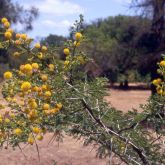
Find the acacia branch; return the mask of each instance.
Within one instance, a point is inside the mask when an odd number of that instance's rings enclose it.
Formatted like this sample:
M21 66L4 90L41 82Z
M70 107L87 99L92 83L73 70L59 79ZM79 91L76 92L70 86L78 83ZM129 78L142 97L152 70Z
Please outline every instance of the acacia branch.
M117 137L121 140L128 144L130 144L135 152L136 152L143 163L143 165L150 165L150 164L147 159L145 154L144 154L142 149L141 149L132 142L130 141L126 138L119 134L109 127L108 127L101 121L102 120L96 117L95 116L90 106L89 106L84 98L83 98L81 99L80 99L86 111L94 122L95 122L108 133L108 134L113 135ZM80 94L80 91L70 84L68 82L67 85L68 85L72 88L77 92Z
M109 128L110 127L105 126L103 122L99 119L95 117L93 113L91 108L89 106L84 99L82 99L82 103L84 106L86 110L92 119L103 128L104 128L107 133L113 135L117 136L118 138L125 142L126 142L131 145L133 149L139 156L144 165L149 165L149 163L147 159L146 160L146 155L144 154L142 150L133 143L126 138L117 133Z

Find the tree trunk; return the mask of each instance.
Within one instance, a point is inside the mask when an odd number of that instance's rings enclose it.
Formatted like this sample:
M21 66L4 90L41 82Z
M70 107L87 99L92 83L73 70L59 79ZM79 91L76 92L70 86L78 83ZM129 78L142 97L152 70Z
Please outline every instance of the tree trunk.
M165 23L164 19L165 11L165 0L153 0L152 4L153 8L153 15L152 28L151 28L154 33L158 38L158 39L160 42L161 44L163 37L164 39L164 31Z

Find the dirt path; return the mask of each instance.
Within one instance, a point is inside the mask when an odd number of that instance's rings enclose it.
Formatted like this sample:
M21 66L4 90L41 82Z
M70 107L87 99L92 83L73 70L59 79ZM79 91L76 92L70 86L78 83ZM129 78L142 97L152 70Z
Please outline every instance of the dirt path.
M85 147L82 145L82 141L75 141L77 140L70 138L72 137L66 137L64 138L64 142L60 144L59 148L57 142L55 142L49 145L48 144L49 141L52 136L52 134L47 134L42 142L39 143L39 148L41 160L39 161L36 150L36 146L30 146L26 147L23 151L25 153L26 157L26 159L18 148L14 151L11 149L7 149L9 150L2 149L0 152L0 165L56 165L56 161L58 165L106 165L107 161L103 159L99 159L95 157L96 152L94 151L96 150L91 147L93 146ZM147 99L150 95L150 91L129 91L111 90L111 97L106 97L106 100L112 104L113 106L126 112L129 109L134 108L138 108L139 110L139 104L141 104L145 103Z

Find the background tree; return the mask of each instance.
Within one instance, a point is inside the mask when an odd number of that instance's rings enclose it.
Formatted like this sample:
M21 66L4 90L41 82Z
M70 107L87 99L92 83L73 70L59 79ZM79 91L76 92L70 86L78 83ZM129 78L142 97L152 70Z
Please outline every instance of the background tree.
M45 38L44 37L41 41L42 44L46 45L53 46L57 47L62 46L67 39L66 37L65 39L65 37L53 34L51 34Z
M88 43L85 46L88 53L100 66L106 76L113 82L118 80L119 81L129 80L130 81L141 81L138 78L139 75L137 71L138 67L138 62L139 50L137 46L137 42L143 33L147 32L150 26L150 20L148 19L136 16L120 16L122 15L114 17L109 17L105 19L99 19L90 25L86 25L85 29L85 33L88 39Z
M0 0L0 20L3 16L4 17L8 18L10 22L15 24L17 23L21 23L21 25L24 25L24 29L27 30L32 30L32 23L36 18L38 15L38 9L32 6L30 9L24 9L24 7L19 4L14 2L11 0Z
M132 7L137 7L135 8L139 9L142 14L143 17L146 17L150 19L152 23L151 22L150 30L146 33L144 33L142 37L139 40L139 45L138 43L139 48L143 48L142 50L146 49L144 50L146 51L141 54L146 56L143 57L143 60L138 60L140 61L139 65L141 69L143 72L146 71L150 70L151 74L151 78L152 80L158 77L157 73L156 64L157 62L160 58L165 49L165 43L164 45L165 37L165 0L133 0L132 3ZM152 86L152 92L155 93L156 91L154 86Z

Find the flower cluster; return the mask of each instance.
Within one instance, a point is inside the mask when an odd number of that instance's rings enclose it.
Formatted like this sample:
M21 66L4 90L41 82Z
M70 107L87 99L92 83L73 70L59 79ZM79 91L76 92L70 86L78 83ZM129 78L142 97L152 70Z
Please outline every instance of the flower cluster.
M159 69L157 71L161 76L163 78L159 78L155 79L152 81L153 85L157 86L156 87L157 93L160 95L165 95L165 56L164 59L158 63Z
M2 93L7 102L10 109L9 111L6 110L5 114L0 116L0 143L2 144L6 142L10 143L14 146L19 144L19 142L23 142L28 143L32 145L38 140L42 140L47 128L46 122L49 125L54 125L55 119L62 112L64 99L60 96L62 89L63 91L65 81L69 79L69 75L68 74L72 67L85 63L86 59L85 55L81 54L81 53L75 56L76 49L80 44L83 38L82 34L79 32L75 32L75 37L73 41L69 41L63 51L66 56L66 60L62 61L51 54L46 46L39 43L34 44L33 39L29 38L26 34L22 34L16 33L10 28L10 24L7 18L2 18L1 22L4 26L3 30L4 38L3 44L5 44L9 50L11 46L15 52L11 54L16 58L18 58L21 56L27 56L27 61L23 64L20 65L19 69L11 71L6 71L4 74L5 84L4 84Z

